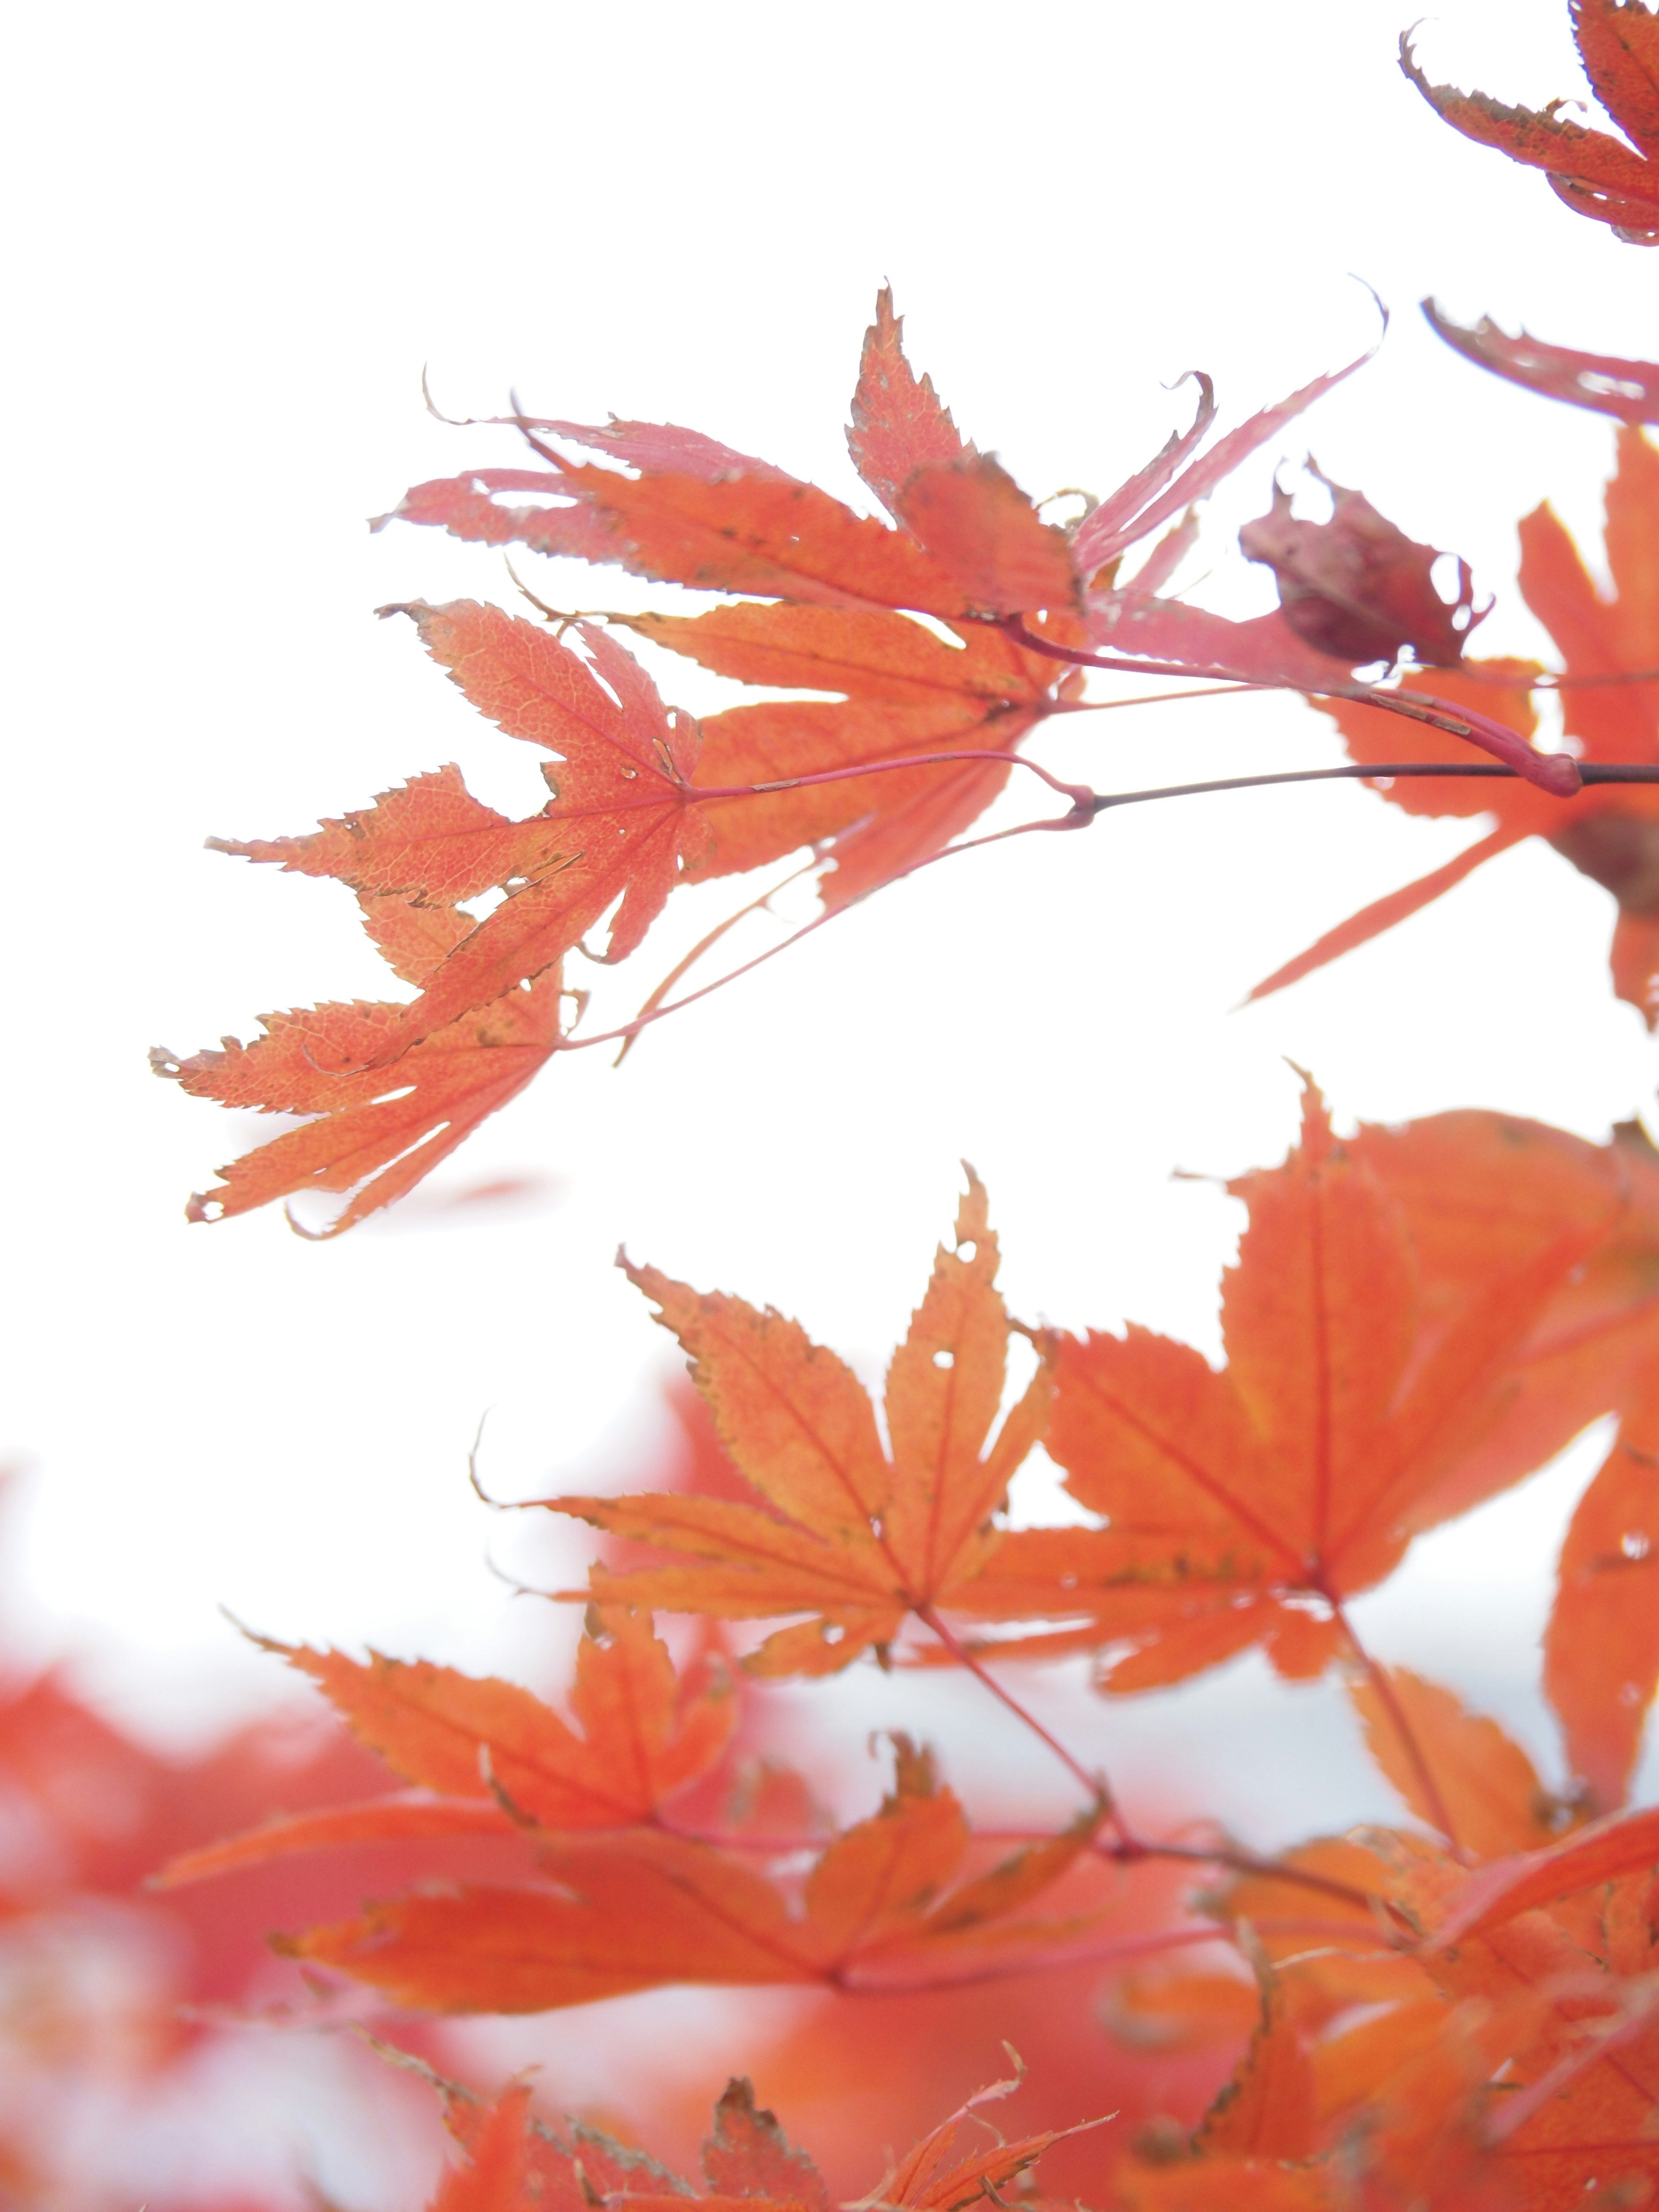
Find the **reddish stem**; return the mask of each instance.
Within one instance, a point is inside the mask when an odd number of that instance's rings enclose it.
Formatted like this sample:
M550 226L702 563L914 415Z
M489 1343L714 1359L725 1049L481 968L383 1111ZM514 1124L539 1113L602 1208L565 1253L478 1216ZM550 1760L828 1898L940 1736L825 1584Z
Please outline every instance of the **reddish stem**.
M1371 1656L1360 1641L1339 1600L1328 1591L1323 1592L1334 1618L1359 1662L1401 1744L1418 1783L1427 1814L1460 1858L1467 1858L1437 1778L1403 1708L1387 1668Z
M1136 1838L1129 1841L1097 1838L1089 1847L1096 1855L1123 1865L1153 1859L1221 1867L1239 1875L1285 1883L1359 1906L1370 1904L1368 1893L1335 1879L1234 1846L1188 1844ZM824 1850L835 1837L821 1832L770 1835L681 1826L658 1812L650 1825L674 1838L717 1849L779 1856ZM1036 1847L1056 1840L1056 1832L1048 1829L978 1827L972 1831L975 1843ZM1030 1724L1032 1718L1021 1709L1019 1716Z
M555 1049L581 1050L629 1036L653 1022L690 1006L763 964L859 905L872 895L941 860L1030 832L1086 828L1093 816L1074 810L1065 816L1024 823L945 848L906 866L842 906L830 908L782 940L713 982L609 1031L581 1038L560 1038ZM341 1073L359 1073L356 1067Z
M933 1606L916 1607L916 1616L931 1630L951 1656L1057 1758L1109 1820L1119 1838L1114 1855L1127 1859L1145 1855L1147 1847L1134 1835L1118 1808L1112 1790L1103 1774L1091 1774L1049 1729L996 1679L957 1638Z
M1279 772L1105 794L1055 782L1055 788L1079 795L1067 815L1027 823L949 846L906 866L842 906L827 910L775 945L682 999L663 1004L614 1029L582 1038L561 1038L556 1049L578 1050L629 1038L653 1022L688 1006L766 963L879 891L936 863L1022 834L1085 828L1097 814L1127 805L1285 785L1340 780L1373 781L1415 778L1518 780L1517 772L1499 763L1405 763L1347 764L1327 769ZM1584 784L1659 784L1659 765L1587 763L1579 766ZM860 775L915 764L912 759L860 768ZM1021 757L998 753L988 757L1014 762ZM343 1074L361 1072L356 1066L340 1071Z
M1261 690L1295 691L1305 696L1347 698L1370 704L1470 742L1513 765L1530 750L1513 730L1477 712L1423 692L1386 690L1358 683L1327 686L1286 680L1251 679L1231 669L1216 668L1216 678ZM1200 672L1190 667L1171 667L1152 661L1097 654L1054 643L1030 632L1018 617L1008 617L997 625L1020 647L1070 665L1123 673L1188 676ZM1571 797L1579 787L1576 763L1566 755L1530 755L1534 767L1521 770L1529 781L1559 798Z
M815 787L915 768L957 763L992 763L1025 769L1079 807L1093 796L1087 787L1064 782L1036 762L1010 750L990 748L963 748L933 752L909 754L869 762L854 763L833 769L743 786L726 787L687 786L684 793L689 802L729 800Z

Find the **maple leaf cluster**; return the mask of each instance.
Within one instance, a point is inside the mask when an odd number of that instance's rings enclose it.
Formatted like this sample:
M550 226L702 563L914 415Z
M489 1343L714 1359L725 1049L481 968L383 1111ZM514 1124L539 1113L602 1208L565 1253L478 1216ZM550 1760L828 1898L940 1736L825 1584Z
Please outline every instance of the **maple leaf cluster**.
M240 1746L191 1773L180 1820L147 1766L48 1682L10 1700L0 1754L55 1821L51 1874L3 1900L23 1934L93 1894L217 1928L272 1927L292 2024L394 2021L382 2054L437 2100L457 2148L431 2212L830 2212L831 2179L866 2181L865 2212L1045 2211L1077 2186L1103 2212L1547 2212L1659 2202L1659 1810L1630 1802L1659 1667L1659 1154L1634 1120L1600 1143L1487 1110L1343 1132L1305 1078L1300 1138L1282 1163L1231 1182L1249 1220L1221 1289L1221 1361L1145 1328L1066 1329L1009 1312L988 1194L975 1173L878 1392L778 1311L620 1260L686 1359L678 1474L505 1504L599 1532L581 1586L543 1594L583 1609L567 1698L434 1662L259 1641L323 1693L343 1732L295 1787L246 1786ZM1330 719L1352 777L1411 813L1487 818L1465 853L1340 926L1256 988L1273 992L1412 915L1507 848L1537 836L1614 897L1614 989L1659 1027L1659 367L1426 314L1449 346L1509 383L1617 422L1602 588L1547 504L1522 520L1519 589L1559 665L1469 653L1486 616L1471 572L1308 463L1332 510L1310 520L1279 480L1238 548L1274 579L1276 609L1235 621L1176 592L1206 497L1359 362L1217 437L1207 377L1190 423L1121 488L1061 523L956 428L882 294L863 347L847 441L871 513L702 434L668 424L505 417L534 460L417 484L386 518L720 597L700 608L531 619L474 601L388 607L484 717L540 753L548 803L516 821L440 767L300 836L210 841L230 855L344 884L407 997L272 1014L257 1042L155 1061L191 1095L296 1119L190 1203L196 1221L326 1192L333 1237L401 1195L560 1053L637 1036L730 925L719 925L617 1030L591 1035L566 963L635 957L678 887L788 864L815 875L822 924L897 879L995 836L1085 828L1121 794L1060 781L1029 750L1045 723L1093 708L1092 672L1297 692ZM681 1987L797 1993L754 2069L779 2108L816 2110L816 2156L792 2143L744 2075L728 2081L691 2182L586 2117L556 2120L526 2079L482 2095L425 2065L444 2021L547 2013ZM1116 1701L1171 1690L1252 1652L1285 1684L1335 1683L1400 1819L1272 1852L1119 1794L1108 1772ZM1418 1539L1516 1486L1599 1420L1608 1436L1557 1559L1539 1683L1565 1756L1555 1787L1497 1722L1364 1644L1353 1607L1400 1570ZM1565 204L1635 243L1659 243L1659 13L1641 0L1569 0L1583 68L1620 137L1430 82L1403 41L1405 72L1454 128L1544 172ZM926 1743L894 1729L880 1802L822 1802L807 1704L767 1732L779 1682L830 1682L952 1671L1065 1774L1065 1814L1033 1816L1014 1784L954 1786ZM63 1770L103 1760L149 1808L107 1870ZM697 720L666 702L624 639L767 693ZM1083 1744L1025 1702L1029 1668L1069 1659L1098 1698ZM969 836L1021 768L1060 797L1063 811ZM246 1960L209 1950L190 1998L253 1996ZM955 2102L1010 2031L1036 2069ZM1039 2114L1008 2141L982 2108L1019 2089ZM1538 695L1562 695L1565 749L1538 744ZM675 2129L685 2113L641 2090L629 2112Z
M1600 591L1564 525L1547 503L1521 521L1520 593L1559 647L1565 732L1583 762L1654 768L1659 754L1659 452L1629 422L1618 434L1618 466L1607 488L1606 552L1613 595ZM1362 910L1256 987L1256 998L1281 988L1417 912L1509 848L1537 836L1614 896L1618 908L1610 962L1616 995L1638 1008L1650 1030L1659 1022L1659 786L1589 786L1562 806L1522 787L1382 779L1382 796L1407 811L1425 816L1490 816L1494 825L1451 861ZM1538 727L1534 690L1544 672L1538 663L1497 658L1432 674L1437 695L1480 702L1529 741ZM1319 702L1337 725L1350 759L1363 764L1386 763L1392 753L1385 717L1359 702ZM1419 746L1424 760L1455 760L1455 743L1431 730ZM1408 671L1402 687L1421 689L1431 679Z
M305 1120L228 1168L188 1215L214 1220L309 1192L347 1194L324 1234L334 1236L403 1194L560 1052L631 1035L660 1015L683 963L619 1032L575 1036L562 965L578 947L613 965L636 952L676 886L749 872L805 851L827 918L949 852L1006 788L1022 746L1050 718L1086 710L1085 668L1190 676L1360 702L1504 763L1547 810L1580 787L1571 757L1546 753L1466 686L1376 687L1355 672L1400 659L1457 664L1478 615L1466 564L1450 605L1434 588L1436 549L1411 540L1356 492L1337 486L1331 522L1298 520L1282 489L1242 545L1276 574L1281 610L1243 623L1195 609L1163 590L1196 539L1198 501L1361 362L1317 379L1201 450L1217 411L1207 378L1192 423L1125 484L1066 526L1050 523L993 456L976 450L902 352L901 323L884 290L863 349L847 442L860 477L891 520L863 514L770 465L677 426L512 417L544 467L483 470L414 487L390 517L474 541L612 565L661 584L741 595L702 612L532 621L474 601L383 608L410 618L431 658L503 734L538 747L552 796L538 815L515 822L472 796L454 765L428 772L302 836L209 842L218 851L347 885L380 953L416 994L410 1002L336 1004L267 1016L260 1040L152 1063L194 1097ZM665 704L621 631L729 680L820 696L742 703L698 720ZM1036 769L1070 805L1024 829L1085 828L1104 799ZM1153 538L1127 580L1122 562ZM466 902L500 894L482 918Z
M998 1243L975 1177L887 1376L881 1411L842 1361L781 1315L623 1262L684 1349L704 1421L704 1477L678 1490L536 1501L604 1530L613 1549L592 1569L568 1717L520 1686L424 1663L276 1645L404 1787L265 1824L173 1860L168 1889L341 1847L495 1840L517 1856L510 1878L416 1886L276 1940L283 1954L416 2013L539 2012L672 1984L816 1987L851 2003L1116 1966L1109 2021L1131 2040L1143 2018L1240 2034L1252 1983L1259 2018L1231 2086L1189 2136L1115 2144L1098 2164L1123 2208L1221 2204L1241 2188L1297 2206L1499 2204L1523 2171L1533 2205L1615 2183L1628 2193L1654 2166L1648 2118L1659 2089L1659 1814L1621 1810L1659 1673L1652 1483L1659 1159L1634 1127L1601 1146L1489 1112L1339 1135L1310 1084L1301 1141L1283 1164L1236 1182L1251 1218L1223 1291L1224 1367L1155 1334L1015 1330L996 1287ZM1008 1663L1085 1650L1108 1698L1169 1686L1258 1645L1290 1681L1337 1670L1373 1756L1422 1828L1316 1844L1277 1859L1150 1828L1097 1772L1029 1716L1004 1676ZM1543 1668L1577 1784L1553 1797L1519 1747L1434 1683L1370 1657L1347 1607L1398 1567L1414 1537L1512 1486L1600 1414L1620 1425L1565 1544ZM890 1789L873 1814L827 1823L801 1774L773 1764L757 1796L732 1763L743 1705L779 1676L822 1676L875 1657L884 1667L958 1666L1040 1733L1079 1790L1066 1824L1016 1831L975 1819L923 1748L896 1735ZM1063 1471L1074 1525L1019 1527L1019 1479L1039 1441ZM652 1612L696 1615L705 1639L677 1663ZM520 2117L497 2118L508 2172L527 2155ZM1123 1969L1162 1951L1176 1968L1149 1990ZM1009 1398L1009 1348L1018 1340L1035 1370ZM1179 1960L1218 1951L1232 1966L1187 1975ZM1198 1863L1212 1886L1182 1892L1167 1875Z

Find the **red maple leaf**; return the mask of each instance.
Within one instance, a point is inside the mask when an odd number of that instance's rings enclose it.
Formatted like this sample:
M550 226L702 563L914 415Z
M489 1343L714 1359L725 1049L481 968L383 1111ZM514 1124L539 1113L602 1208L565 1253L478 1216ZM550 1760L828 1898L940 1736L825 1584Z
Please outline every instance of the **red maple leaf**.
M1659 244L1659 18L1642 0L1568 0L1575 40L1583 67L1598 101L1625 139L1562 118L1560 100L1539 111L1506 106L1485 94L1430 83L1415 60L1408 32L1401 37L1401 66L1442 118L1467 137L1546 173L1553 191L1570 209L1612 227L1616 236L1638 245Z
M1520 585L1524 600L1553 635L1563 655L1565 729L1587 762L1659 763L1655 719L1659 683L1633 680L1659 667L1659 455L1635 428L1620 431L1618 471L1607 486L1607 556L1615 590L1610 599L1600 592L1562 523L1547 504L1522 520ZM1421 815L1492 816L1496 826L1448 864L1361 910L1255 988L1253 999L1283 988L1419 911L1495 855L1530 836L1544 836L1568 860L1613 892L1620 907L1610 957L1616 994L1639 1009L1650 1029L1659 1018L1659 792L1643 786L1589 786L1566 799L1553 799L1520 782L1498 787L1403 779L1382 787L1389 802ZM1529 742L1536 726L1532 688L1541 672L1532 663L1494 660L1405 679L1405 689L1480 704ZM1386 720L1364 704L1334 699L1321 707L1335 722L1354 761L1383 763L1398 749ZM1425 729L1419 750L1425 761L1456 759L1457 742Z
M1307 469L1332 495L1334 513L1327 523L1295 519L1291 495L1275 480L1271 513L1244 526L1239 541L1247 558L1272 567L1278 583L1284 617L1291 631L1316 650L1350 665L1396 660L1408 647L1419 662L1439 665L1461 660L1470 629L1485 616L1474 611L1472 580L1467 562L1458 560L1459 597L1449 605L1433 587L1431 571L1439 556L1435 548L1409 540L1358 492L1331 483L1310 459Z

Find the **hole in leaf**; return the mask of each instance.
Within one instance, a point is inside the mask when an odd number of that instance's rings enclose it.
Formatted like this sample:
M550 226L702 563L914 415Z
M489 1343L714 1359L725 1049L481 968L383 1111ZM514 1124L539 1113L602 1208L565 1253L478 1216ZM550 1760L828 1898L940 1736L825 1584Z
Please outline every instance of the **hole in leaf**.
M1617 397L1636 402L1644 401L1650 395L1644 386L1632 380L1609 376L1596 371L1581 370L1575 380L1584 391L1600 396Z
M957 1257L966 1263L971 1263L976 1256L976 1241L970 1238L958 1243L956 1249Z
M933 1353L933 1363L937 1369L948 1370L954 1366L954 1355L950 1350L941 1349Z
M1430 574L1431 586L1445 605L1457 605L1461 592L1461 579L1459 558L1455 553L1443 552L1438 554L1431 567Z
M1627 1531L1620 1539L1620 1549L1625 1558L1633 1561L1644 1560L1649 1556L1651 1547L1650 1538L1643 1531Z

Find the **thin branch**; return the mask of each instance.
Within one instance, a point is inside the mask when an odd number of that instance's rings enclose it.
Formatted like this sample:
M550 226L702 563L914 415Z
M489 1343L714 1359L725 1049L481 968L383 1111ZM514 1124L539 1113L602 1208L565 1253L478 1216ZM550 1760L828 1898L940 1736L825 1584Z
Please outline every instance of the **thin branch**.
M630 1022L587 1037L561 1037L556 1050L580 1050L629 1038L652 1023L688 1007L768 962L884 889L943 860L1025 834L1086 828L1099 813L1130 805L1285 785L1341 780L1373 781L1418 778L1521 780L1516 771L1495 763L1474 763L1403 762L1346 765L1326 769L1279 772L1109 793L1057 783L1056 788L1079 795L1067 815L1032 821L954 844L907 865L841 906L830 908L775 945L684 998L659 1004ZM1659 765L1580 763L1580 779L1586 784L1659 784ZM1018 756L998 754L988 757L1034 766ZM914 766L913 759L884 765ZM880 772L866 766L860 774Z
M963 763L990 763L1025 769L1077 806L1091 796L1086 787L1065 782L1039 763L1017 753L994 748L963 748L898 756L867 762L853 763L833 769L740 786L713 787L687 785L684 794L690 803L738 799L856 780L868 775L899 772L908 769Z
M762 894L714 927L683 957L646 998L635 1018L637 1022L655 1012L675 984L738 924L760 909L769 908L772 897L819 865L819 855L815 852L809 860L779 880ZM641 1031L636 1028L624 1041L619 1049L612 1066L620 1066Z
M1031 832L1085 828L1092 818L1091 811L1075 808L1066 816L1040 819L951 845L907 865L842 905L829 908L785 939L715 981L613 1030L583 1038L560 1038L556 1050L581 1050L629 1036L654 1021L687 1007L777 957L822 927L856 908L874 894L945 860Z
M1148 1857L1223 1867L1234 1873L1308 1888L1348 1903L1366 1906L1370 1894L1335 1879L1302 1869L1291 1864L1231 1846L1185 1845L1163 1841L1146 1841L1137 1838L1130 1844L1097 1839L1091 1848L1098 1855L1124 1864Z
M1291 784L1340 780L1375 781L1436 778L1521 781L1517 771L1498 763L1350 763L1327 769L1278 772L1091 796L1095 812L1135 803ZM1659 765L1580 762L1577 765L1581 781L1587 786L1659 783Z
M1280 679L1250 679L1229 668L1218 667L1212 672L1219 679L1237 681L1255 689L1295 692L1305 696L1346 698L1374 706L1464 739L1503 759L1514 757L1524 744L1515 731L1471 708L1464 708L1426 692L1386 690L1357 682L1331 685ZM1188 676L1199 672L1191 667L1169 668L1153 661L1097 653L1054 643L1028 629L1020 617L1006 617L997 626L1021 647L1073 665L1143 675L1167 674ZM1577 787L1577 764L1570 756L1540 756L1539 762L1549 764L1547 772L1527 779L1559 797L1570 797Z
M1121 1852L1137 1856L1146 1849L1128 1827L1118 1808L1111 1788L1103 1773L1091 1774L1039 1719L992 1675L957 1638L933 1606L917 1606L915 1616L929 1628L952 1657L1056 1757L1109 1820L1119 1836Z
M1241 682L1218 680L1209 684L1159 694L1140 694L1109 700L1054 700L1044 703L1044 717L1110 711L1128 708L1138 708L1193 699L1221 696L1254 690L1260 687Z

